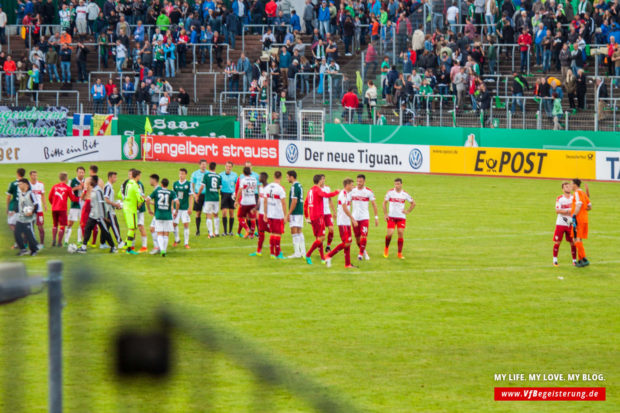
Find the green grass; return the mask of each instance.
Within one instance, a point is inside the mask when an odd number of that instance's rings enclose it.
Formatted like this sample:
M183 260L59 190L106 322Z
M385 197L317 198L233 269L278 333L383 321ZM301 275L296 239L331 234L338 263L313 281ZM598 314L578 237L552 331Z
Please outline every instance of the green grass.
M115 407L122 403L130 411L207 411L238 412L257 404L267 411L308 411L307 403L281 389L262 391L244 369L227 358L207 352L185 334L179 334L177 375L160 390L129 394L145 384L114 383L108 363L110 338L121 320L144 324L148 316L134 316L131 311L155 308L165 299L194 309L188 316L208 319L237 333L276 359L317 380L330 391L367 411L386 412L436 411L519 412L620 411L619 386L618 270L620 266L618 206L620 184L590 182L593 207L590 216L590 238L585 244L592 266L580 270L571 266L568 244L561 244L559 269L551 266L555 198L560 192L560 181L469 177L406 175L403 184L419 204L408 220L403 261L381 257L386 226L371 227L368 249L372 259L355 270L344 270L340 254L330 270L318 264L308 266L300 260L272 261L268 257L250 258L256 242L237 238L213 239L191 237L192 250L174 249L166 257L111 255L97 250L80 257L47 248L37 257L24 259L32 272L44 272L46 260L61 256L72 269L87 264L117 278L125 271L136 293L129 301L118 301L108 293L117 283L111 280L84 299L68 293L65 311L65 400L69 411L121 411ZM0 385L24 396L21 411L44 412L47 398L46 337L46 298L43 294L0 308ZM556 386L606 386L607 402L493 402L494 386ZM602 373L605 382L494 382L497 373ZM123 175L131 165L175 181L179 164L114 162L100 165L100 171L117 170ZM390 187L394 174L368 173L367 182L380 200ZM58 172L74 165L32 165L49 190ZM332 188L356 172L327 171L327 179ZM14 166L0 166L5 186L13 178ZM315 171L300 170L300 180L307 190ZM284 255L293 253L289 234L283 238ZM310 227L305 225L306 245L311 243ZM1 397L0 412L21 410L4 406ZM51 217L47 216L47 237L51 232Z

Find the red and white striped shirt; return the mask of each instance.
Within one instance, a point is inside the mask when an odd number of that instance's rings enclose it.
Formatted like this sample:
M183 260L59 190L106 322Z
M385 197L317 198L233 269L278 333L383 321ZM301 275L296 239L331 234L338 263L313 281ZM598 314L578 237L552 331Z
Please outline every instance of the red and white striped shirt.
M405 201L412 202L413 198L406 192L402 190L399 192L394 188L386 192L385 199L389 204L388 217L395 218L399 218L403 219L407 217L404 213Z
M369 202L374 201L375 197L371 189L367 187L361 189L354 187L350 193L352 208L352 212L353 218L357 221L365 220L369 220Z

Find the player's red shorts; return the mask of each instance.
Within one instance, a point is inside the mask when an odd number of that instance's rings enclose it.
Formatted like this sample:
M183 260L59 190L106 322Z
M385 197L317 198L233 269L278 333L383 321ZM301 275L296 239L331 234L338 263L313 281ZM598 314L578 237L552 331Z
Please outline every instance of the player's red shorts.
M268 221L268 226L269 230L272 234L279 235L283 234L284 232L284 220L282 219L276 219L270 218Z
M269 226L268 222L264 221L264 214L259 214L258 217L257 221L258 229L259 232L269 232Z
M358 225L353 227L355 236L357 237L362 236L367 236L368 234L369 220L361 220L357 221Z
M400 218L388 217L387 226L388 229L400 228L404 229L406 226L406 219L404 218Z
M86 199L83 204L80 219L80 226L85 227L88 221L90 212L91 210L91 201L90 199Z
M324 215L324 223L325 227L333 227L334 224L333 223L332 215L330 214L326 215Z
M587 239L588 237L588 222L582 223L578 221L577 222L577 231L576 237L582 239Z
M61 210L57 211L52 211L53 227L56 227L60 226L62 227L67 225L67 212L66 210L64 211Z
M573 236L572 227L568 226L556 225L554 235L554 241L559 242L561 242L564 237L565 237L568 242L572 242L573 240Z
M322 216L321 218L311 220L311 224L314 236L317 237L324 236L325 232L325 224Z
M241 218L245 218L249 216L251 217L249 218L253 218L253 211L252 211L255 207L255 205L240 205L238 211L238 217Z
M37 213L37 217L36 219L37 225L44 225L44 213L42 211L38 211Z
M339 225L338 227L341 240L346 243L348 243L352 242L352 235L351 226L349 226Z

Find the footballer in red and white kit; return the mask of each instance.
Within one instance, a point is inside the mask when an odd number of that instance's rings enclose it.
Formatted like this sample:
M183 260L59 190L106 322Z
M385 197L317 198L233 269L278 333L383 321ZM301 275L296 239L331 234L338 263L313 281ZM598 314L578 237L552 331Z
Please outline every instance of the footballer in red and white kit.
M61 246L68 220L67 213L67 203L70 199L73 202L79 202L79 198L74 194L71 187L67 183L68 175L64 172L59 174L59 182L51 188L48 198L49 201L52 206L52 217L53 221L52 238L52 246ZM56 243L58 237L58 245Z
M414 209L416 204L411 195L406 192L402 189L402 179L397 177L394 181L394 188L388 191L384 197L383 208L384 216L387 223L387 232L385 242L384 257L387 258L389 253L389 247L394 230L397 229L398 239L398 258L403 259L402 251L404 243L404 231L406 227L406 216ZM409 208L405 210L406 202L410 203Z
M328 231L327 236L326 250L328 253L331 249L331 244L333 240L334 236L334 229L333 216L332 216L334 209L333 203L331 198L324 198L324 223L325 227ZM330 192L331 188L324 184L320 187L326 192Z
M286 206L286 192L280 183L282 176L280 171L274 172L274 182L270 183L265 189L265 215L263 219L267 220L269 229L271 233L270 240L270 249L272 258L285 259L281 250L281 238L284 231L284 219L287 213Z
M332 250L327 253L326 258L326 266L331 268L331 258L341 250L344 250L345 262L345 268L355 268L351 265L350 254L350 246L352 242L352 237L351 226L355 227L359 224L353 217L350 210L351 202L350 192L352 189L354 184L352 179L347 178L343 182L343 190L341 190L338 196L337 217L337 221L341 242Z
M325 192L320 186L324 184L325 176L317 173L313 178L314 186L308 192L304 205L304 215L311 223L314 235L316 239L306 254L306 263L312 264L311 256L314 249L319 249L321 260L324 260L323 242L325 230L324 215L324 199L339 195L339 191L329 192Z
M254 234L254 211L257 207L256 202L255 192L258 186L258 182L251 174L251 168L246 166L243 170L243 175L239 180L239 186L236 194L235 207L240 209L238 216L242 222L240 222L239 235L241 229L246 229L246 237L253 238Z
M357 176L357 186L351 190L352 214L354 218L358 223L358 226L354 228L354 233L359 250L358 260L364 259L368 260L369 256L366 249L369 225L369 204L372 204L375 216L375 226L378 226L378 212L374 194L371 189L365 186L365 175L361 174Z
M268 185L268 174L264 172L260 172L259 179L261 185L259 187L259 206L257 223L258 237L257 248L256 252L250 254L250 256L262 256L262 247L264 242L265 236L265 232L269 232L269 228L268 221L265 216L265 212L266 194L265 190Z
M560 244L565 237L566 241L570 243L571 247L571 252L574 265L577 261L577 249L574 242L572 231L572 224L571 211L573 199L573 195L571 195L572 186L570 182L562 182L562 188L563 194L557 197L555 205L555 210L557 215L554 235L553 260L553 265L558 267L558 255Z
M43 248L45 234L44 225L44 212L47 212L47 204L44 200L44 196L45 192L44 184L38 180L38 175L36 171L32 171L28 174L30 175L30 180L31 190L35 197L36 198L38 207L37 212L36 224L38 228L40 239L39 249Z

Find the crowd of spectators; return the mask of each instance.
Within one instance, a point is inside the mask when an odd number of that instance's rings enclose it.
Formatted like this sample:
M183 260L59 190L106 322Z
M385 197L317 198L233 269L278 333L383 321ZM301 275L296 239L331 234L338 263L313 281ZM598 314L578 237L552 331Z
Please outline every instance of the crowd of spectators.
M544 100L545 113L551 117L567 101L570 109L584 109L587 90L607 94L606 88L587 83L585 74L591 67L593 54L598 54L608 76L620 76L620 50L616 39L620 39L619 0L536 0L343 0L339 1L307 0L303 10L295 10L290 0L197 0L191 3L184 1L106 0L101 9L94 1L17 0L17 23L23 26L25 43L31 46L29 56L14 63L8 57L3 65L9 95L15 92L15 82L30 88L38 88L47 74L50 81L72 82L72 61L77 69L77 82L87 81L86 60L89 53L98 53L104 67L112 65L117 72L133 72L133 99L127 99L130 90L106 90L105 100L111 111L129 105L141 111L169 91L159 88L160 78L173 79L194 57L201 62L211 59L225 75L227 91L248 93L252 104L265 104L269 91L279 98L294 99L310 91L310 84L341 97L346 88L346 79L341 72L342 59L364 51L363 71L366 84L359 104L368 106L367 114L379 105L410 110L431 109L436 102L454 98L456 113L465 110L487 110L493 102L489 75L497 75L502 59L517 57L518 70L512 74L511 95L521 97L531 94ZM226 61L222 54L226 47L234 48L243 29L260 35L263 55L251 60L243 53L240 58ZM524 75L538 72L544 77L531 83L550 86L530 87ZM512 100L511 111L527 107L522 100ZM45 25L60 22L61 31L48 32ZM123 105L108 102L111 96L122 101ZM153 87L159 90L148 94L142 93L143 84L148 92ZM18 79L14 74L22 71L27 74ZM271 24L268 29L250 25ZM197 46L196 55L190 54L193 44Z

